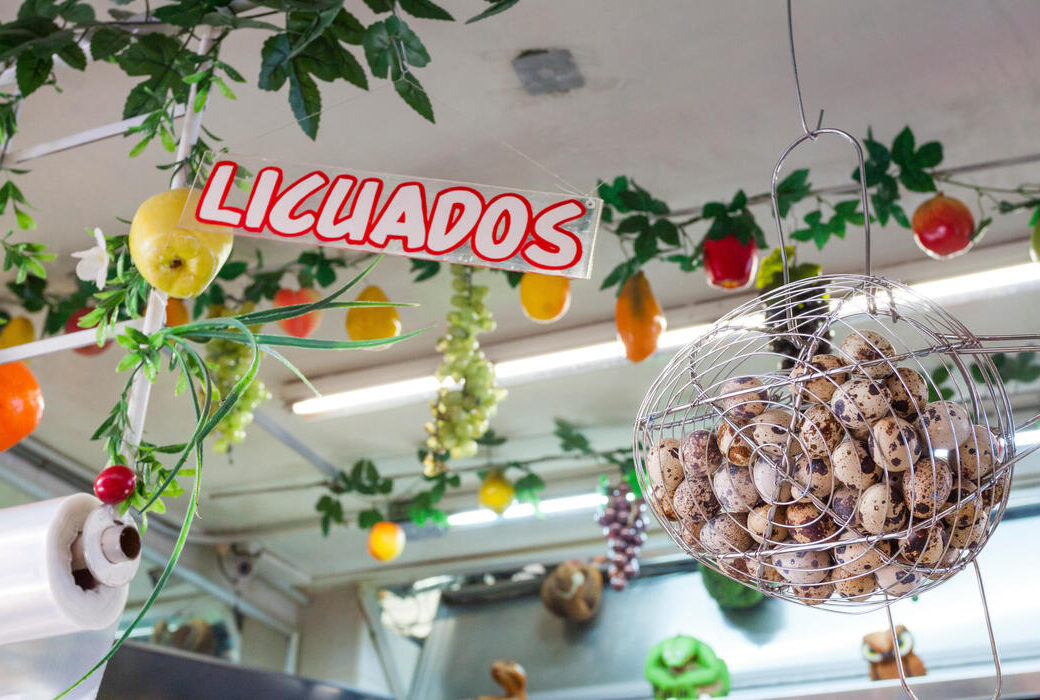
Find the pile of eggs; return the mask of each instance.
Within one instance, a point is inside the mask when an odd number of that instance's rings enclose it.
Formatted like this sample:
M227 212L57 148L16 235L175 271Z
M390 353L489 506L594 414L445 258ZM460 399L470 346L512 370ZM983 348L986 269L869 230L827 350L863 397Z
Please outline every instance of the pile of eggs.
M900 598L953 575L972 559L989 535L991 515L1003 501L1011 468L1002 468L1007 444L986 425L974 425L964 405L944 400L929 402L928 380L914 368L898 366L892 343L879 332L853 329L834 354L817 354L799 361L789 373L730 378L706 388L714 422L695 430L688 424L680 438L666 437L647 447L644 466L650 505L665 527L691 554L731 577L770 594L813 605L838 601L850 604Z

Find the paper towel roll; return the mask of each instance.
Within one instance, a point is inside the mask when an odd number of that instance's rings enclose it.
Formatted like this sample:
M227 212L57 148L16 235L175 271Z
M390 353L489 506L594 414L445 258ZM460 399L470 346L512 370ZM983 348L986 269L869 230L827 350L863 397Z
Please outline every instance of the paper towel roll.
M96 585L90 590L82 589L74 579L72 571L72 546L91 513L101 504L90 494L75 494L66 497L0 510L0 645L87 630L101 629L114 623L122 611L128 596L128 585L114 586Z

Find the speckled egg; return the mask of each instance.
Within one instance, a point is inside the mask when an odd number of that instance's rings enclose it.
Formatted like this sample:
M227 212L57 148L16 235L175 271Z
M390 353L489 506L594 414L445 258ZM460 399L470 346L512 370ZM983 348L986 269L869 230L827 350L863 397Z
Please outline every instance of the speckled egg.
M672 438L665 438L649 450L646 459L646 468L648 476L653 486L663 486L669 495L673 493L685 476L679 457L680 442Z
M792 384L792 391L801 393L803 402L829 402L836 388L847 380L848 376L846 372L834 372L834 373L812 379L799 383ZM820 372L827 372L838 369L844 366L844 362L836 356L828 354L818 354L811 357L808 362L799 363L789 374L791 379Z
M696 551L704 551L703 547L700 543L700 534L703 527L704 523L696 523L684 522L680 527L680 535L684 543Z
M708 479L692 479L688 477L680 483L673 496L672 503L675 513L681 520L696 523L702 523L719 512L720 505L715 498L710 483Z
M832 553L835 562L842 566L854 575L863 575L872 573L881 567L889 559L882 551L865 542L853 542L847 541L860 537L854 533L849 532L843 534L837 545L833 548Z
M791 594L796 597L803 603L810 606L819 605L825 602L831 597L835 590L835 585L828 580L820 583L793 585L789 589Z
M649 500L652 508L663 518L676 521L677 517L672 505L671 498L663 485L657 485L652 488Z
M909 516L906 504L901 493L885 483L879 483L863 491L858 506L861 526L866 532L876 535L898 531L906 526Z
M848 600L857 601L866 600L877 588L877 580L873 574L859 575L844 566L838 566L833 570L830 578L838 595Z
M965 527L956 527L951 531L950 538L950 546L961 549L972 547L982 540L988 530L990 509L985 507L981 507L976 509L974 516L970 524Z
M973 481L986 476L991 472L995 463L994 455L995 437L988 429L982 426L975 425L966 441L956 450L950 452L948 456L951 464L955 462L962 479Z
M766 541L773 543L783 542L789 536L786 526L786 510L784 506L774 506L767 504L763 504L754 508L748 515L747 524L752 539L759 543ZM765 534L766 529L772 522L772 530L767 538ZM775 511L771 518L769 512L774 507Z
M966 480L962 480L959 484L955 482L947 501L940 510L944 512L955 505L956 509L944 515L943 521L952 528L966 528L974 521L977 510L986 504L982 499L975 497L977 489L976 485Z
M921 528L910 532L908 536L899 541L899 558L908 564L930 568L936 566L945 555L949 540L949 536L946 530L940 523L930 528Z
M711 482L715 495L724 510L735 512L747 512L760 502L759 494L753 482L748 468L730 463L726 463L713 474Z
M703 430L698 430L685 435L680 444L679 458L684 471L688 478L707 478L722 464L723 456L718 446L715 435L711 431Z
M748 421L765 411L768 400L768 393L758 378L754 377L738 377L726 381L717 389L717 394L725 397L718 400L719 405L724 413L737 421ZM724 396L733 392L734 396Z
M800 585L823 582L828 576L832 561L827 553L819 550L803 550L772 555L772 562L781 576L788 582Z
M930 445L933 450L938 449L953 450L966 441L972 434L972 426L966 410L961 405L948 401L936 401L926 405L918 418L918 424L921 440L926 451Z
M895 351L890 341L877 332L866 330L854 330L842 343L839 349L839 355L849 364L859 364L858 370L872 379L879 379L887 377L895 371L894 365L890 362L881 360L895 356Z
M792 414L784 410L778 409L772 409L762 413L751 422L752 433L751 438L757 445L761 446L762 452L774 456L780 456L789 440L793 443L796 439L790 434L789 427L792 423ZM796 420L794 426L797 431L798 424Z
M702 528L700 534L701 545L708 551L717 554L746 551L752 547L753 542L746 528L747 513L721 513L708 520Z
M872 427L871 453L875 463L882 466L890 472L903 472L918 461L922 455L922 449L916 429L904 419L891 416L886 416L877 421Z
M784 475L784 467L778 462L779 458L775 458L760 454L756 458L751 467L752 480L762 499L767 503L786 503L791 501L791 483Z
M725 460L740 466L748 466L751 461L753 449L747 438L751 435L751 428L746 426L735 428L728 421L724 420L719 423L716 436L718 446Z
M851 527L855 529L861 529L861 523L858 509L858 505L861 493L857 490L847 486L841 486L835 489L829 500L828 504L833 513L833 518L839 530Z
M917 462L912 470L903 474L903 491L909 508L915 518L923 518L934 514L947 500L952 490L953 482L952 473L946 461L938 458L932 459L925 458Z
M891 596L901 596L911 593L921 582L922 578L921 574L911 572L894 565L888 565L880 568L875 574L880 589L886 592Z
M791 476L794 483L792 487L792 495L796 498L802 498L808 493L826 501L834 489L834 481L832 469L829 460L825 458L809 458L802 454L796 458Z
M845 427L851 430L865 430L876 421L888 413L889 408L887 391L869 379L857 377L847 381L836 390L831 401L831 407L834 414Z
M842 425L834 415L828 406L824 404L813 404L804 413L799 433L805 452L812 457L829 457L832 450L840 444L846 434Z
M942 580L953 576L956 572L951 570L959 561L963 551L949 546L939 562L935 566L936 571L928 571L922 572L927 579L934 580Z
M865 489L879 482L882 476L882 469L874 460L868 451L865 443L856 440L846 439L831 452L831 465L836 479L847 486L860 490Z
M890 405L898 417L908 420L914 420L919 413L920 409L926 405L929 393L927 381L915 370L905 367L897 368L895 373L885 379L883 385L890 393Z
M837 528L832 519L824 515L813 503L803 502L797 502L787 507L786 513L789 534L795 541L803 544L821 541L835 536Z

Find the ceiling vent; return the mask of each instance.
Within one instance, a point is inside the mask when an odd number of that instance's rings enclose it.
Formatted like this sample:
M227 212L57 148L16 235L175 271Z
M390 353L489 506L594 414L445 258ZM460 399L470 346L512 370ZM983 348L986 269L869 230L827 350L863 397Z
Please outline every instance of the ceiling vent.
M585 81L574 61L571 51L565 49L540 49L524 51L512 60L512 64L527 93L533 95L556 93L564 93L583 86Z

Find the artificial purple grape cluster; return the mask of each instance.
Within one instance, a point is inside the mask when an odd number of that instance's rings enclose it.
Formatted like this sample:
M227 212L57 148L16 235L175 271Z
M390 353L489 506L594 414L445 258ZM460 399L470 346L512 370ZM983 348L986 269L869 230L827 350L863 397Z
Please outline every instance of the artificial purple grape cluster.
M645 503L641 497L628 501L632 492L631 487L623 481L609 492L607 503L596 521L603 527L610 551L610 565L608 571L610 585L615 590L620 591L625 589L629 580L635 577L639 571L638 557L641 547L646 541Z

